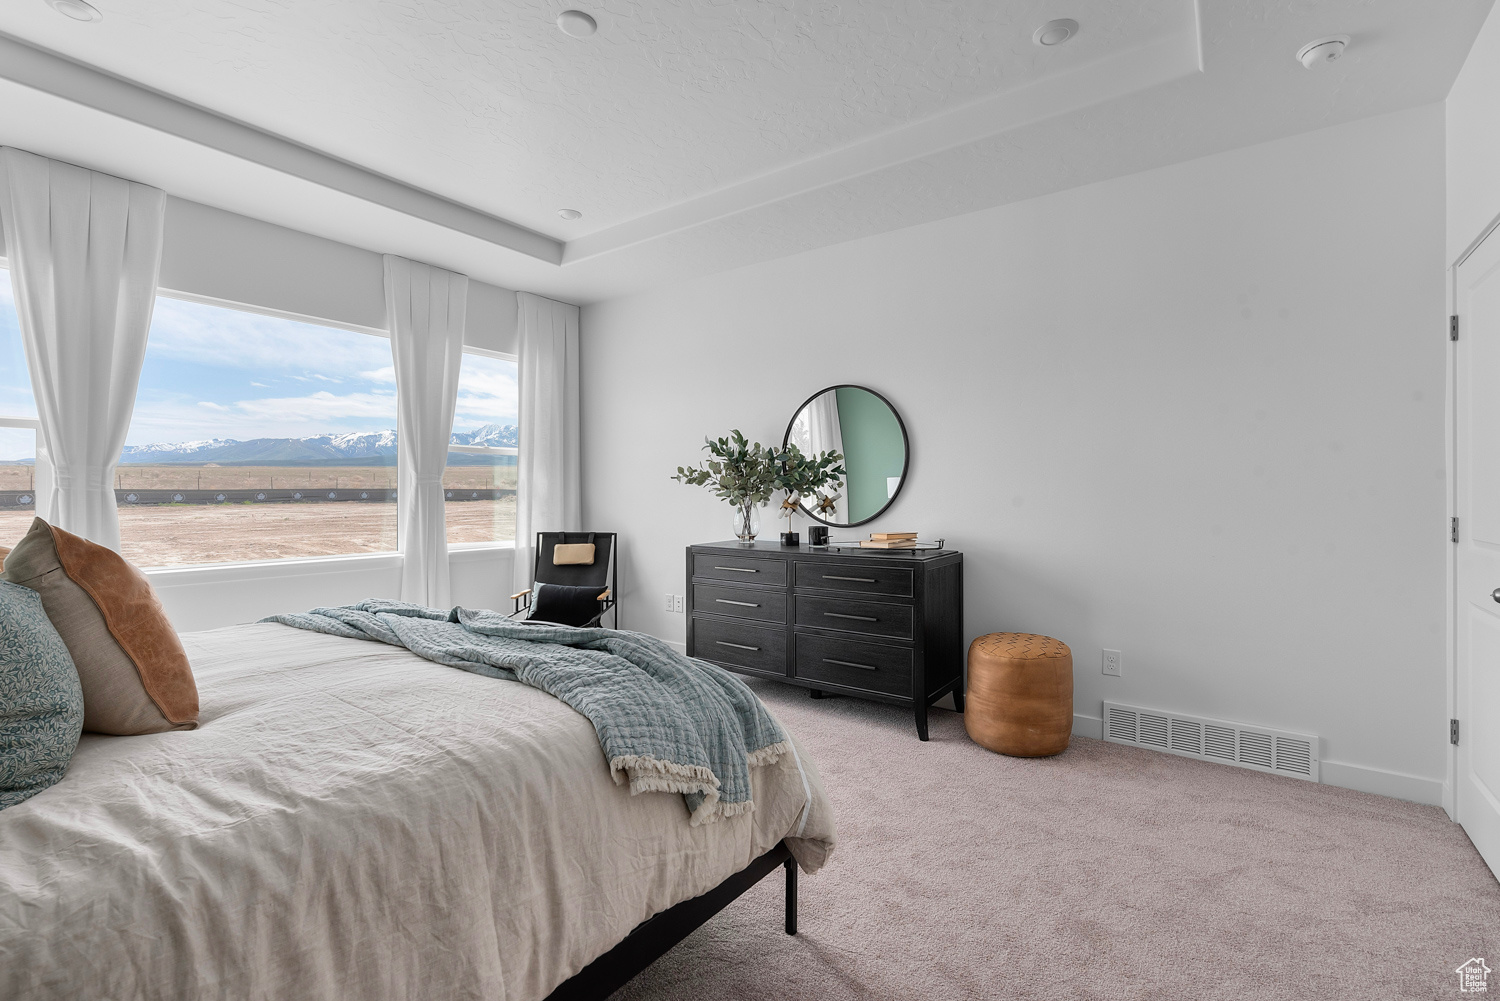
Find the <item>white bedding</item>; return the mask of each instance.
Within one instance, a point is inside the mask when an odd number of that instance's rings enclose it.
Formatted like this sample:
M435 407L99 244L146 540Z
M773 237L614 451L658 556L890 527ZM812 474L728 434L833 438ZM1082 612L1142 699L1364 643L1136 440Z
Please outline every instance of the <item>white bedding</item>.
M833 846L831 811L815 769L804 753L754 771L754 813L691 828L681 795L653 793L634 796L613 782L590 722L563 703L537 690L432 664L398 648L261 623L183 636L201 693L199 729L131 737L85 735L63 782L0 814L0 998L53 999L472 999L530 1001L544 996L652 914L711 888L786 837L805 870L819 868Z

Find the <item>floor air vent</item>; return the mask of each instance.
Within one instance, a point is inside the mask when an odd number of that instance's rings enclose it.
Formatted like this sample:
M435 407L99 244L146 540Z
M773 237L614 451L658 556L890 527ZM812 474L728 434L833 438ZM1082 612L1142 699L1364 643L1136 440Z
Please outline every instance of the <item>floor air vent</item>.
M1105 701L1104 706L1104 738L1108 741L1128 744L1319 782L1318 737L1225 721L1190 716Z

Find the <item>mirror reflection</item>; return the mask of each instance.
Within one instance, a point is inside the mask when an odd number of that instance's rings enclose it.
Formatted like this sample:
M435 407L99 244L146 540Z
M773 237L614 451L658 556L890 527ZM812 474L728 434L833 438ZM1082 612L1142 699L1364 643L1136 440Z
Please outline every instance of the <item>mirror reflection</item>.
M795 444L806 456L832 450L844 454L845 479L822 492L833 497L832 509L809 510L806 505L803 510L818 521L837 527L860 525L878 516L896 498L905 477L908 460L908 442L903 424L892 405L876 392L859 386L846 385L828 388L807 401L791 420L784 444Z

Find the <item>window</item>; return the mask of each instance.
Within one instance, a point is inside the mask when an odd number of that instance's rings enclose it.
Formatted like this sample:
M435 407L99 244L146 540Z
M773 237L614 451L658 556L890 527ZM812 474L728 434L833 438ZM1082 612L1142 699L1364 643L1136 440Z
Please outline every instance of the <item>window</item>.
M389 341L385 337L159 295L156 304L131 426L115 477L124 557L146 567L393 551L397 549L396 468L396 392Z
M34 468L36 451L37 413L31 387L8 270L0 266L0 546L9 548L24 535L34 516Z
M515 540L518 429L517 424L517 373L515 361L471 350L463 353L452 439L444 478L447 539L449 543L488 543Z

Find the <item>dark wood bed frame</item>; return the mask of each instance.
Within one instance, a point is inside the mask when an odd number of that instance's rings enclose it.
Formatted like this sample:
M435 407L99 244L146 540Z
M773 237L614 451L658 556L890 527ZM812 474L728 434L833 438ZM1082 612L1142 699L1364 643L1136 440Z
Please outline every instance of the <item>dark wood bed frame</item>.
M622 941L555 989L545 1001L602 1001L780 865L785 869L785 930L788 935L797 934L797 866L784 842L780 843L714 888L701 895L682 902L643 921Z

